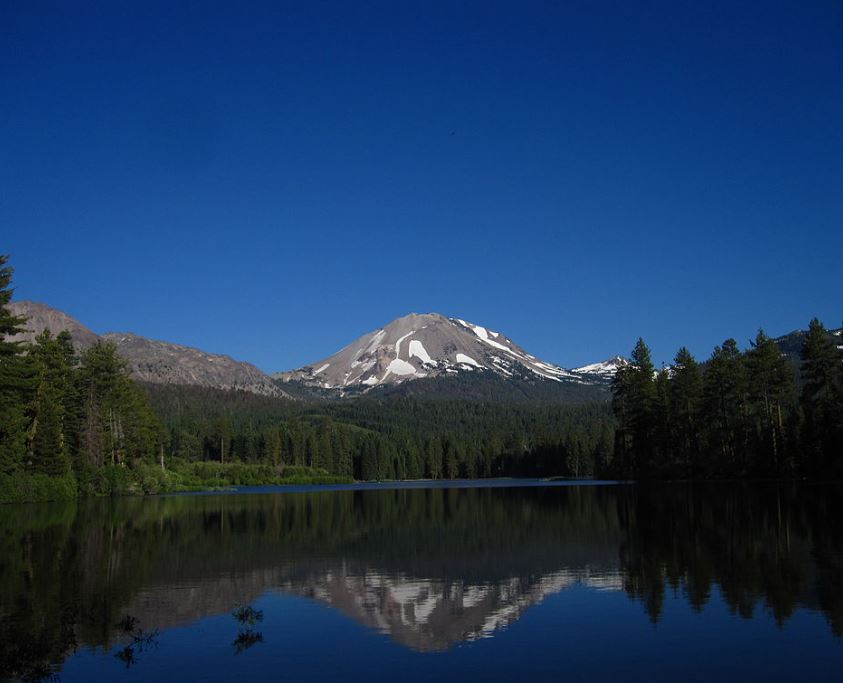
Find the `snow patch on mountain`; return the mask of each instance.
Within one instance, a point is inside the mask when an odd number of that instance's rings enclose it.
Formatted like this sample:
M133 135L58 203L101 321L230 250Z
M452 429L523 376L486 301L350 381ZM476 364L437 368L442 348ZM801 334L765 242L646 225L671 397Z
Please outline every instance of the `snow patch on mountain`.
M386 335L385 330L381 329L373 334L371 338L368 346L365 351L369 353L373 352L380 344ZM363 353L362 349L355 354L358 356Z
M420 341L416 340L411 340L409 344L409 357L418 357L422 363L429 364L434 364L434 362Z
M416 368L413 365L406 361L396 358L390 362L387 368L387 373L381 381L385 380L387 375L391 373L401 376L408 375L413 375L417 374Z
M401 337L396 341L395 346L395 350L396 358L400 358L400 347L402 342L408 337L414 334L415 330L411 330L411 331Z
M526 357L526 355L517 353L509 347L494 340L489 338L489 331L485 328L481 326L471 326L472 331L473 330L480 340L489 345L517 357ZM500 335L497 333L493 333L496 338Z

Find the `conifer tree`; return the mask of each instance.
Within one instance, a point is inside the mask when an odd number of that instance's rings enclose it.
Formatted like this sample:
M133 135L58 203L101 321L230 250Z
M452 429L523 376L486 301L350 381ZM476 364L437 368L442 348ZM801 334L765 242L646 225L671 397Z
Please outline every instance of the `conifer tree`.
M72 362L72 348L68 357L68 336L65 332L61 339L52 337L49 331L45 330L35 340L34 344L30 347L29 358L35 370L37 386L32 410L33 416L30 431L30 460L35 471L55 475L65 474L69 470L71 442L68 431L75 426L73 420L67 418L73 411L72 401L74 380Z
M814 318L810 322L801 353L801 375L803 383L801 397L803 416L801 452L805 460L805 470L814 477L830 469L831 462L835 457L839 424L837 424L838 402L841 391L840 387L841 363L838 351L828 331L818 319Z
M615 475L627 476L633 471L634 467L632 460L632 424L631 389L633 368L629 365L618 368L612 380L612 407L617 423L614 442L614 456L613 460Z
M675 448L672 427L670 423L671 407L670 374L669 369L663 368L655 373L651 420L652 431L651 438L651 448L652 476L670 476L676 468L673 458Z
M692 477L695 473L694 461L699 454L698 422L699 404L702 391L702 377L699 365L686 347L681 347L675 356L671 379L671 427L675 435L674 442L677 449L678 463L684 471L685 476Z
M82 410L82 453L87 464L97 466L108 464L123 464L129 461L146 458L154 461L156 448L161 439L160 428L141 391L129 377L125 362L117 353L116 346L108 342L99 342L82 353L78 387ZM224 448L230 446L224 436L221 441Z
M746 450L746 401L747 383L746 368L736 341L730 338L724 341L723 345L715 347L704 374L702 406L703 416L702 422L706 425L706 430L709 455L722 473L733 475L744 473Z
M440 440L436 437L430 437L427 442L426 455L426 473L429 478L435 480L442 478L442 453Z
M632 437L632 457L633 469L643 473L649 473L652 467L652 460L655 387L655 373L650 351L643 339L639 338L631 355L631 370L628 374L627 387L630 407L629 418Z
M11 285L14 269L7 265L9 256L0 255L0 472L11 472L22 466L26 451L26 434L29 420L25 409L30 402L33 384L29 365L23 357L21 346L15 342L10 342L6 338L23 330L25 320L12 314L8 308L13 292Z
M769 452L772 462L756 462L759 473L780 475L785 473L789 466L785 461L786 411L792 401L794 387L793 372L775 342L765 334L763 330L759 330L752 347L746 354L746 361L749 378L749 396L754 418L758 450L758 454L762 457Z
M802 399L809 403L820 403L831 399L839 376L839 354L829 333L819 319L815 318L810 321L801 352L801 373L803 382Z

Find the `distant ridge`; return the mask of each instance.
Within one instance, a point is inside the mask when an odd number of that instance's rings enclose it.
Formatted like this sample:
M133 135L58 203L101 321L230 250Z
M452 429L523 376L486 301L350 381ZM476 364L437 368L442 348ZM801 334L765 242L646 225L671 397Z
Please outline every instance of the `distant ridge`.
M190 385L222 389L241 390L261 395L282 397L287 396L270 377L251 364L233 359L227 355L211 354L195 348L167 342L154 340L129 333L107 333L100 336L69 315L45 304L19 300L8 305L13 314L27 318L26 331L9 339L29 344L45 329L55 334L68 329L78 352L102 340L114 342L119 353L127 362L131 373L137 380L154 384Z
M384 396L446 397L505 402L531 401L577 403L607 399L611 382L617 370L630 362L619 355L603 361L569 369L538 359L501 333L467 321L435 313L409 314L362 336L333 355L299 369L270 376L251 364L191 347L132 334L112 332L99 335L68 314L43 303L19 300L8 305L13 314L26 318L25 331L9 339L29 344L45 329L55 334L68 329L78 352L103 339L114 343L136 379L150 384L199 386L223 390L241 390L270 397L339 398L376 392ZM798 365L805 331L797 330L773 339L792 364ZM838 347L843 347L841 329L828 331Z

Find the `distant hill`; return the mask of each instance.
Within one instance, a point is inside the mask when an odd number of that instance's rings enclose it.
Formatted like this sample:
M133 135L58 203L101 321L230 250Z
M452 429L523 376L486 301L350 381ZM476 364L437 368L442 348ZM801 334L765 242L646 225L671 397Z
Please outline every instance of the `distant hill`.
M226 355L213 354L191 347L150 339L129 333L107 333L100 336L69 315L45 304L27 301L11 302L9 307L13 314L27 318L26 331L10 338L28 344L45 329L55 335L64 330L70 331L76 349L80 351L101 340L113 341L135 378L148 383L202 386L223 389L242 390L262 395L282 397L287 395L271 378L251 364L233 359Z
M774 340L783 353L790 360L795 363L801 363L801 353L807 333L805 330L796 330L776 338ZM838 348L843 348L843 337L841 337L842 329L828 330L829 336Z

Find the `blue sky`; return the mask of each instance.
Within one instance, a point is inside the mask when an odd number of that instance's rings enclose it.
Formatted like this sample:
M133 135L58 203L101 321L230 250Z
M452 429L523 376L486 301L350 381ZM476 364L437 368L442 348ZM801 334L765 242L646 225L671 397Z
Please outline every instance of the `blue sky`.
M659 362L669 360L682 343L703 358L728 335L745 343L761 325L775 335L804 325L814 315L837 327L843 317L843 8L840 2L735 2L386 3L31 2L0 4L0 253L11 253L18 297L40 300L67 311L96 331L131 331L249 360L270 371L295 367L328 355L361 334L406 313L436 311L499 329L539 357L570 367L628 351L642 334Z

